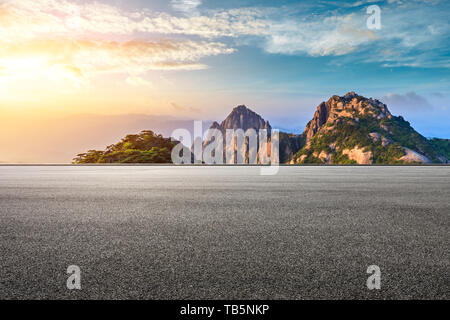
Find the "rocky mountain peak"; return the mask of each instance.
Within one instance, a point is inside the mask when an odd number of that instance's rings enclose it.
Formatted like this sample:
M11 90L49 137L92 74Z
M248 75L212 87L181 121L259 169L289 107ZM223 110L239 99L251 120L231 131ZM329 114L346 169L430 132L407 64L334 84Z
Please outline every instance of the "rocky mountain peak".
M242 129L245 131L250 128L257 129L255 130L264 129L270 129L271 127L268 121L264 120L261 116L256 113L248 108L244 105L239 105L233 109L226 119L221 122L220 127L223 131L227 129Z
M342 96L333 95L328 101L320 103L316 110L312 120L307 124L304 133L308 142L323 126L333 127L334 124L341 121L351 119L358 122L361 117L373 117L379 120L383 118L393 118L386 105L375 99L369 99L359 95L352 91Z
M351 92L346 93L343 98L346 99L353 99L355 97L360 96L358 95L353 91L349 91Z
M250 111L251 113L251 110L244 105L238 105L238 106L233 108L232 112L246 112Z
M249 129L254 129L257 131L261 129L267 129L269 137L271 133L271 127L268 121L264 120L261 116L248 108L244 105L239 105L233 109L229 115L219 124L215 121L210 127L210 129L217 129L221 131L224 139L224 149L233 152L235 147L226 145L226 129L241 129L245 132ZM208 132L203 143L204 148L213 142L212 132ZM241 147L240 154L247 152L250 154L250 147L246 141ZM223 160L225 164L227 160L225 156L226 152L225 151ZM259 147L256 148L256 153Z
M342 96L333 95L328 101L319 104L312 119L307 125L301 137L305 142L304 146L288 160L292 163L335 163L339 164L404 163L445 163L449 160L445 156L450 149L444 140L428 140L413 129L410 124L400 116L393 116L385 104L376 99L363 97L352 91Z

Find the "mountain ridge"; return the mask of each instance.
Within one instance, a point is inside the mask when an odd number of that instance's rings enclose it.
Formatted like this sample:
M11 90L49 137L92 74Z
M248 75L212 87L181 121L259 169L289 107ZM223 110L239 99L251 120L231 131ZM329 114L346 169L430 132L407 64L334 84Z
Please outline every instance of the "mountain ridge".
M441 153L432 142L421 135L401 116L393 116L386 105L377 99L363 97L352 91L347 93L343 96L334 95L328 100L317 107L312 120L308 122L302 134L306 144L290 158L290 163L365 164L438 163L447 163L449 157Z
M280 132L279 138L280 162L290 164L305 164L309 163L324 164L396 164L419 163L448 163L450 156L450 139L427 139L420 134L401 116L394 116L389 110L386 104L376 99L363 97L351 91L342 96L334 95L317 106L312 118L306 125L304 131L300 134ZM239 105L233 109L222 122L214 121L209 128L220 130L225 138L227 129L257 130L267 129L269 138L273 126L261 116L244 105ZM167 148L162 136L158 136L151 131L145 131L144 138L153 142L147 146L153 148L152 155L143 157L147 161L162 160L169 162L167 149L157 149L162 140ZM99 154L103 157L98 161L105 161L105 155L111 154L111 147L102 153L91 150L87 153L78 155L74 163L88 163L97 161L93 155ZM113 151L126 155L119 159L131 162L135 159L142 159L142 155L134 157L129 157L130 151L124 150L124 143L120 143ZM213 141L211 135L207 135L202 143L204 148ZM239 152L249 152L248 146L244 144ZM123 141L127 142L133 136L127 136ZM138 152L133 148L133 155Z
M269 121L263 119L261 116L244 105L240 105L232 109L232 110L229 114L220 124L215 120L209 129L217 129L222 133L223 139L224 151L223 162L227 164L226 153L234 153L235 149L235 146L230 146L226 144L226 130L233 129L231 130L241 129L245 132L250 129L253 129L257 132L263 129L267 130L267 134L270 140L271 128ZM257 145L255 150L250 148L247 139L241 146L240 154L249 154L253 153L257 155L259 148ZM205 149L208 145L214 141L211 131L208 131L206 137L203 141L203 149ZM248 156L244 161L247 163L249 162ZM256 157L256 161L260 164L260 159ZM233 160L237 162L237 159Z
M271 128L269 121L264 120L261 116L244 105L240 105L232 109L232 110L229 114L220 124L216 121L211 125L210 129L220 129L224 134L226 129L241 129L245 131L249 129L253 129L257 130L262 129L267 129L269 132Z
M394 116L389 110L386 104L377 99L363 97L351 91L342 96L334 95L318 105L312 118L305 127L303 133L299 134L280 132L280 162L294 164L313 163L336 164L374 164L431 163L447 163L449 158L448 145L441 139L430 140L417 133L402 116ZM220 123L214 122L210 129L220 129L224 135L226 129L253 129L258 130L262 128L271 130L270 124L259 115L243 105L234 108L228 116ZM242 114L251 115L251 121L243 121ZM204 146L211 142L210 138L205 138Z

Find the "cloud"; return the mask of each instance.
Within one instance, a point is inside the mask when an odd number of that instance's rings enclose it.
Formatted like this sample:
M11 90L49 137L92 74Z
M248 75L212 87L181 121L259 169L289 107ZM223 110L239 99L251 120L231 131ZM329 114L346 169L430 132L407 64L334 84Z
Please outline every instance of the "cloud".
M0 9L0 42L14 42L20 40L58 38L83 40L114 39L121 41L137 38L172 36L184 38L199 37L206 39L231 38L241 43L251 39L267 52L274 54L307 55L314 56L341 56L353 53L361 53L352 57L357 61L379 63L387 67L407 66L412 67L450 67L446 44L450 27L447 17L444 3L439 11L434 5L438 1L430 1L431 6L425 6L423 1L410 1L406 7L406 1L392 1L384 6L381 13L382 29L375 32L366 28L366 13L362 6L376 1L368 0L359 1L350 5L335 1L327 2L335 5L335 10L324 10L322 5L304 4L297 10L293 4L278 8L264 7L251 7L223 10L205 10L200 13L198 9L202 2L198 0L171 0L171 6L178 12L182 12L183 16L175 16L168 13L156 12L145 9L135 10L125 10L112 5L95 2L76 3L65 0L8 0ZM190 65L193 69L202 67ZM169 63L176 68L176 63Z
M373 31L357 27L363 23L353 14L343 16L334 16L312 21L301 22L287 21L273 27L274 31L268 38L265 48L269 53L280 53L293 54L304 53L313 56L327 56L331 55L338 56L347 54L354 51L362 45L378 40L379 38Z
M191 112L200 113L201 111L200 109L192 107L185 107L178 104L172 101L172 102L167 103L176 111L180 111L183 112L187 111Z
M433 109L433 107L425 97L421 96L416 93L412 91L405 94L392 93L388 94L380 99L382 101L388 105L388 107L392 107L398 109L404 110L421 111L425 112Z
M433 97L442 98L444 98L444 95L442 93L438 92L435 92L431 94Z
M383 0L363 0L361 1L357 1L353 3L345 4L346 6L351 7L355 7L364 6L372 4L381 2Z
M418 3L422 3L434 5L446 0L388 0L388 3L391 4L396 4L400 6L406 6L413 5Z
M448 20L447 14L449 7L448 3L444 3L439 7L435 7L432 2L425 4L425 1L415 1L401 2L396 1L388 10L382 8L381 14L382 28L377 33L382 40L379 45L374 47L371 51L371 55L367 55L367 62L376 62L381 64L386 67L414 67L437 68L441 67L446 68L450 68L450 60L448 56L448 38L450 27Z
M203 69L208 67L198 62L202 57L233 53L233 50L218 42L196 41L176 41L168 40L156 42L148 41L130 41L122 43L110 41L66 40L31 40L5 44L0 47L0 67L2 77L21 78L19 77L29 78L33 75L41 80L58 76L78 79L89 78L102 74L125 74L130 76L126 79L129 84L140 85L144 84L139 76L151 70L194 70Z
M3 7L5 17L0 22L0 34L3 40L15 41L19 39L24 39L47 36L84 37L89 34L96 35L132 35L137 33L160 34L174 34L195 35L207 38L224 37L222 36L235 37L241 35L258 35L266 33L270 21L262 19L264 10L253 8L233 9L226 11L217 11L208 16L199 16L177 17L164 13L145 10L137 11L126 11L114 6L95 2L89 2L81 4L77 4L64 0L42 0L38 1L30 0L13 1L9 0ZM177 8L185 10L195 9L197 1L176 1Z
M189 16L198 16L199 14L198 10L196 9L202 4L202 0L171 0L171 5L174 10L179 11Z
M133 86L140 87L140 86L152 88L153 86L152 82L145 79L141 77L135 76L128 76L125 81L129 84Z

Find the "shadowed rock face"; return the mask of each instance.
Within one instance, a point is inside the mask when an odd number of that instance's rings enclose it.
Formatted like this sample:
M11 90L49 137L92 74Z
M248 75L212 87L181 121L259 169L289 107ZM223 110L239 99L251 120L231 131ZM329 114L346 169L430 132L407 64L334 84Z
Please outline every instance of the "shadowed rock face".
M322 102L317 108L314 115L312 120L308 123L305 129L306 137L308 141L312 138L323 125L327 122L330 112L331 107L330 101L326 102Z
M264 120L262 117L245 106L241 105L236 107L235 107L225 120L223 120L220 124L215 121L210 127L210 129L216 129L221 131L225 142L226 129L241 129L245 132L249 129L255 129L258 133L258 130L263 129L267 129L269 135L271 131L271 127L268 121ZM207 145L211 142L211 137L209 133L203 143L203 147Z
M261 116L251 110L244 105L241 105L234 108L230 114L221 123L215 122L210 126L210 129L216 129L222 132L225 150L224 157L224 162L226 162L226 153L230 147L226 145L226 130L229 129L238 130L236 129L241 129L245 132L249 129L254 129L257 134L260 129L266 129L269 136L271 131L271 127L268 121L264 120ZM256 152L255 154L259 151L257 146L257 150L249 149L247 138L244 144L240 147L243 149L239 151L244 155L244 151L248 153ZM213 141L213 139L210 132L208 132L206 137L203 143L203 149ZM231 151L237 151L235 145L235 149ZM248 162L248 159L245 161Z

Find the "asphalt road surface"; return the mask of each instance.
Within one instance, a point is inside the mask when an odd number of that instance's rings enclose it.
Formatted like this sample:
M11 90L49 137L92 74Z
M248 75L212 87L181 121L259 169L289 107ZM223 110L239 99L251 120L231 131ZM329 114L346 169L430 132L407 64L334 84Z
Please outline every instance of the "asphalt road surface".
M276 176L260 176L258 167L175 167L143 166L93 167L67 166L1 166L0 174L0 299L234 299L413 299L450 299L450 167L282 167ZM78 265L81 271L81 290L69 290L66 286L68 265ZM369 276L366 272L369 265L378 265L381 271L381 290L367 290L366 281Z

